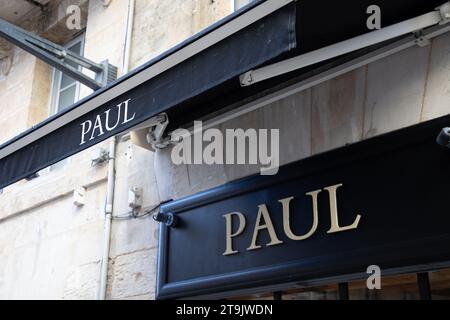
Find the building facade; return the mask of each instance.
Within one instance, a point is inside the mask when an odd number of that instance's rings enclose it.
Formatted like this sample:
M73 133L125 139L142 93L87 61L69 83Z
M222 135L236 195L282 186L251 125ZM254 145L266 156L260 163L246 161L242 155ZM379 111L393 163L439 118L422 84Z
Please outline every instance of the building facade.
M218 164L175 165L170 157L173 146L152 152L134 144L127 132L117 137L114 180L108 179L108 163L92 165L92 154L101 148L109 150L110 139L39 172L38 176L18 182L3 189L0 195L0 299L95 299L101 296L101 276L105 247L105 207L109 183L114 185L113 207L107 270L106 299L155 299L156 292L159 225L149 214L138 218L130 216L130 187L142 190L141 213L167 201L181 199L259 173L258 165ZM365 65L215 126L222 132L228 129L279 129L281 166L443 116L450 112L450 32L434 37L428 45L412 47ZM181 1L149 0L43 1L42 7L25 2L2 17L96 61L107 60L118 68L119 75L123 75L228 15L246 2L197 0ZM0 45L1 72L0 77L0 139L3 143L90 94L91 90L49 66L34 56L1 40ZM350 297L359 298L418 298L415 275L402 274L386 279L385 291L375 292L365 290L365 281L359 280L350 285ZM313 287L293 290L286 288L285 298L312 299L332 299L337 297L337 284L334 280ZM444 269L431 274L430 278L435 297L449 298L450 274ZM224 297L272 298L272 289L256 289ZM71 4L80 8L81 28L69 29L66 23L74 14L66 10Z

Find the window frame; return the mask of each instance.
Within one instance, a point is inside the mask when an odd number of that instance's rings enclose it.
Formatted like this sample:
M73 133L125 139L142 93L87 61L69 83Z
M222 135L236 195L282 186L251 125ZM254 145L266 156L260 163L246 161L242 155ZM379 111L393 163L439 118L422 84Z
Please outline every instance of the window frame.
M61 92L73 85L73 84L61 89L61 84L63 76L63 72L53 67L52 70L52 78L51 93L49 101L49 115L54 115L61 111L59 108L59 104ZM69 48L73 46L78 43L80 43L80 55L83 56L85 47L85 33L83 33L78 35L62 46L65 48ZM71 163L72 157L62 160L59 162L48 167L39 173L48 173L56 171L65 167ZM80 99L81 84L79 81L75 81L75 102ZM79 65L78 70L82 71L82 67Z
M49 114L52 115L59 113L58 107L60 99L61 92L68 88L70 85L62 89L61 88L61 84L63 76L63 72L53 67L52 74L52 84L51 95L49 103ZM68 48L80 42L80 55L84 55L85 37L84 33L77 36L65 44L63 48ZM75 83L75 102L79 100L80 94L81 83L77 80ZM79 65L78 70L83 70Z

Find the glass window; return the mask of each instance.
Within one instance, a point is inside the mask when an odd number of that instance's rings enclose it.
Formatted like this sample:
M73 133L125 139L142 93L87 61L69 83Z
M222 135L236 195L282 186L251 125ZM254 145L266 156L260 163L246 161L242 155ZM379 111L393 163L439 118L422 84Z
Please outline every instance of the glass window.
M51 103L50 110L51 114L55 114L69 107L79 99L80 83L71 77L56 69L53 70L53 79ZM84 43L84 37L80 36L70 42L64 46L68 50L80 55L83 55ZM54 170L62 167L69 161L66 159L56 164L51 166L49 170ZM80 72L82 68L71 62L66 62L75 68L79 68Z
M254 294L232 297L227 300L277 300L281 298L283 300L338 300L338 284L328 284L330 285L325 285L313 287L295 288L285 290L278 292L267 292L258 294Z
M55 114L63 110L68 107L74 103L78 100L79 94L80 83L75 80L67 75L56 69L54 69L53 84L52 94L51 109L51 113ZM66 45L67 50L71 51L80 55L83 55L83 37L78 37ZM68 62L68 64L74 67L78 67L75 64ZM77 68L81 71L81 67Z
M329 285L325 285L313 287L300 288L288 290L282 292L282 299L285 300L338 300L338 288L337 284L331 284Z
M381 276L381 289L369 289L367 285L367 279L355 280L348 281L348 298L351 300L414 300L427 299L419 293L426 294L427 286L419 288L419 274L415 273L408 273L404 274ZM285 300L339 300L339 285L334 283L315 286L309 286L301 287L299 283L296 288L286 289L278 293L278 298ZM445 269L431 270L420 274L428 276L429 282L429 293L432 300L450 300L450 268ZM241 300L271 300L275 299L276 294L272 292L265 292L257 294L251 294L228 298L230 300L238 299Z
M381 276L381 289L368 290L367 285L367 279L356 281L349 282L349 299L352 300L416 300L420 299L417 281L417 274L401 274L403 275L387 276Z

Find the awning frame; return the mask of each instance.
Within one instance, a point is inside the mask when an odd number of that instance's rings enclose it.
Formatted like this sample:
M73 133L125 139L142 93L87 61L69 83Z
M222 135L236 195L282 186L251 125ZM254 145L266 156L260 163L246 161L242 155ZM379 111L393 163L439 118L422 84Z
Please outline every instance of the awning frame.
M440 6L436 10L408 20L353 38L295 57L253 70L247 72L240 76L241 86L249 86L268 79L319 63L345 54L405 35L410 33L414 33L435 25L442 25L450 23L450 1ZM423 44L424 38L419 35L417 37L418 44Z
M324 71L311 76L294 84L277 88L260 98L257 98L250 102L236 107L231 110L222 113L209 119L205 119L202 124L202 128L205 130L209 128L215 127L223 123L251 112L300 92L308 89L352 71L397 53L415 46L419 46L428 45L432 39L444 34L450 32L450 24L442 24L421 30L419 39L416 35L412 34L373 51L346 62L339 63L334 67L328 68ZM189 126L188 131L193 132L194 128Z

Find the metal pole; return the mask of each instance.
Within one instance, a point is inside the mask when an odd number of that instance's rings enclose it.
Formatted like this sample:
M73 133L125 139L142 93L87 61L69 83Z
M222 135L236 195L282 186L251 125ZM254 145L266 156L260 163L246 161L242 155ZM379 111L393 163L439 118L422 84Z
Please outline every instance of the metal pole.
M98 300L105 300L106 298L107 278L108 274L110 245L111 233L112 215L113 211L114 191L115 185L115 168L116 146L116 137L112 137L110 141L109 156L110 158L108 166L107 191L106 198L105 210L104 233L104 240L102 256L100 276L100 281L98 289Z
M106 72L107 70L104 65L96 63L90 60L76 54L68 51L63 47L47 40L32 33L22 29L0 18L0 36L31 54L94 90L101 88L103 84L91 78L72 66L66 63L65 60L69 60L81 66L89 69L104 76L107 76Z

